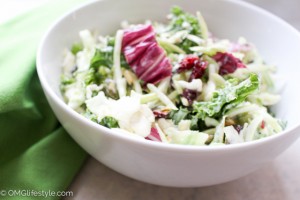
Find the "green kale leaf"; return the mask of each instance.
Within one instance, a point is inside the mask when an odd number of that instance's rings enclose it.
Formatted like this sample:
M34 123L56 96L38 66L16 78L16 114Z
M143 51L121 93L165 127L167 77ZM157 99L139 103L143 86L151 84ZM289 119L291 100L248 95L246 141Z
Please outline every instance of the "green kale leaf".
M203 120L207 117L212 117L216 118L221 116L231 109L235 107L244 101L247 97L258 89L259 85L259 80L257 74L250 74L250 77L238 84L237 84L235 80L228 81L225 87L214 92L213 96L211 100L207 102L195 102L193 105L193 110L197 117Z
M102 119L99 124L100 124L108 128L119 128L119 126L118 122L115 118L108 116L107 116L103 118Z

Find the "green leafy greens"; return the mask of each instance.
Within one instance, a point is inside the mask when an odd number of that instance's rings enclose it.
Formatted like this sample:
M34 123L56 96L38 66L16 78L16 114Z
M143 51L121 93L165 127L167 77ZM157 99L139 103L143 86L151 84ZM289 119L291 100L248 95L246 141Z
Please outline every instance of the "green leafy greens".
M189 119L189 116L191 112L187 109L185 108L181 108L177 110L172 110L169 114L168 116L177 126L178 124L181 120L188 119Z
M119 126L118 121L114 118L109 116L105 116L107 117L102 118L102 120L98 123L108 128L119 128Z
M80 43L74 43L72 47L71 46L71 51L73 55L76 55L78 52L83 50L83 45Z
M96 49L96 51L91 61L90 67L92 68L96 68L102 66L104 66L108 68L111 68L113 64L113 48L107 48L104 50Z
M87 85L93 83L98 85L103 83L107 78L112 78L113 58L115 39L114 37L108 37L107 40L107 45L105 48L101 48L101 49L96 48L94 55L91 60L90 62L90 66L89 71L86 77L85 81ZM130 67L126 61L124 56L122 53L121 58L121 67L128 69L130 68Z
M169 27L170 25L171 30L178 31L183 30L187 30L190 34L194 35L201 36L201 32L199 23L198 19L194 16L188 13L183 11L182 8L178 7L179 6L174 6L171 10L172 17L170 23ZM185 23L189 24L189 26L183 26L184 24Z
M259 80L257 74L250 74L250 77L238 84L235 79L227 82L226 86L222 89L215 91L211 100L207 102L195 102L193 105L193 109L197 117L203 120L207 117L219 117L224 114L229 110L235 107L244 101L249 95L257 90L259 86Z
M178 125L180 121L185 120L191 120L190 129L193 130L197 130L199 131L204 130L207 128L203 120L197 118L197 116L193 115L192 111L187 109L188 108L181 108L177 110L173 110L169 113L168 117L170 120L171 118L174 123L174 124Z
M115 38L113 37L109 37L108 39L108 43L106 48L99 49L97 48L93 57L90 62L90 68L97 68L101 66L107 67L108 68L112 68L113 66L113 55L115 42ZM127 63L123 54L121 56L121 67L128 69L130 68L129 64Z
M188 32L188 34L194 35L200 37L201 37L201 30L199 22L196 16L195 16L183 11L180 7L176 6L174 6L171 10L171 20L169 24L168 32L173 32L175 33L179 31L183 31L184 30ZM197 45L197 44L185 38L181 43L177 45L187 53L191 53L190 48L191 47Z

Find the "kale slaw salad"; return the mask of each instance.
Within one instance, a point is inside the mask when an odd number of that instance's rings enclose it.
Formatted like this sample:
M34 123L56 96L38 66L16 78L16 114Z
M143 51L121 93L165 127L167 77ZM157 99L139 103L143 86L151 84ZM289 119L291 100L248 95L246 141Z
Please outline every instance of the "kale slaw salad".
M242 37L236 42L217 38L208 31L207 25L200 12L195 15L190 14L175 6L167 17L168 23L163 23L147 21L142 24L130 24L126 21L122 22L122 28L116 32L115 36L103 36L89 30L82 30L79 34L81 41L65 51L62 71L61 90L67 105L92 121L125 134L132 135L158 142L191 145L224 145L252 141L279 133L284 129L285 123L274 116L270 110L270 106L275 105L280 100L274 79L276 67L265 63L259 54L255 46Z

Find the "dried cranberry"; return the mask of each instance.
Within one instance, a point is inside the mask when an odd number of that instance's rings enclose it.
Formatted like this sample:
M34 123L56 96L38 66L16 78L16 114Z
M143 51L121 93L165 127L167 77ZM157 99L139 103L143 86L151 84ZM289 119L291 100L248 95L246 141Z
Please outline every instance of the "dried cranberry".
M153 113L156 119L157 118L167 118L168 113L167 112L159 111L153 111Z
M192 69L200 60L198 56L194 55L188 55L180 62L180 66L177 71L179 73Z
M261 126L260 125L261 129L264 129L265 127L265 121L263 120L262 119Z
M177 71L179 73L181 73L188 70L191 70L191 74L189 78L189 81L192 81L194 79L200 79L205 73L205 71L208 65L208 62L201 60L198 56L194 55L188 55L180 62L180 66ZM189 105L191 105L198 95L198 92L193 90L185 89L184 90L182 96L186 98L188 101Z
M198 92L194 90L184 89L183 92L182 96L186 98L188 101L189 105L192 105L193 101L197 98L198 94Z
M235 72L237 68L246 68L246 67L242 62L241 60L235 57L231 54L229 53L225 53L219 52L213 57L218 63L219 61L220 66L219 73L220 75L224 75Z
M192 81L190 80L201 78L204 74L208 64L206 61L202 61L198 56L194 55L188 55L180 62L180 66L177 71L179 73L181 73L188 70L192 70L191 77L190 75L189 81Z
M203 76L208 65L208 62L204 61L199 61L198 63L197 61L192 71L191 75L189 79L189 81L193 81L191 80L195 79L203 78L201 77Z

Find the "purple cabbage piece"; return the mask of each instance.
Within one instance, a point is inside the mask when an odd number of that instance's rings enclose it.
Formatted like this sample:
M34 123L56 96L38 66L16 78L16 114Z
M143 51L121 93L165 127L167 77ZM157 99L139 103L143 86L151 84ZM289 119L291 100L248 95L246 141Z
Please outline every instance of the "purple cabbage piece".
M127 61L129 65L131 65L143 55L149 46L150 43L146 42L141 42L143 43L140 43L134 47L130 46L127 46L124 50L125 53L126 51L126 61Z
M151 25L139 25L135 27L125 30L124 33L122 45L122 49L126 60L139 79L140 79L147 83L158 83L163 79L171 75L172 71L172 67L170 62L166 55L165 51L160 47L155 39L155 33Z
M151 130L150 134L144 139L155 141L158 142L162 142L162 141L157 129L152 127Z
M171 76L172 71L172 67L170 61L166 56L162 61L158 64L156 69L152 71L152 72L147 78L148 82L152 83L156 83L165 78Z
M124 31L124 34L122 44L123 47L131 46L135 46L137 44L141 42L155 42L155 34L152 26L150 25L138 25Z

